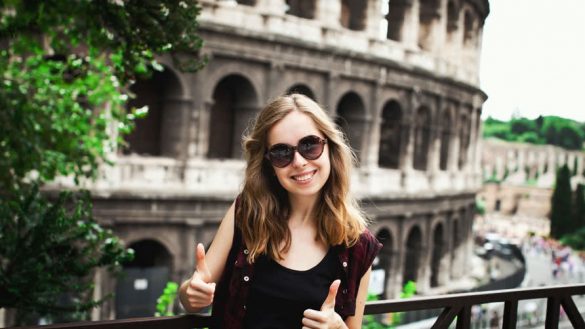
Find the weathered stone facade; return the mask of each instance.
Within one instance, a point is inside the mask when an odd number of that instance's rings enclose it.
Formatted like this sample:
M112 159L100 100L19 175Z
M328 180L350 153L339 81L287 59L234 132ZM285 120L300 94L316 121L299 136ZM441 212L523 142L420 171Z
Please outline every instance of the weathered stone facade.
M114 154L117 166L104 169L104 177L93 186L96 215L141 255L133 266L169 268L168 280L181 281L193 271L195 242L210 243L220 220L240 188L244 166L241 156L240 137L250 119L271 98L289 91L297 91L315 98L344 129L359 159L351 185L372 220L370 230L385 242L377 268L385 270L383 298L397 297L404 282L414 279L421 294L437 293L459 288L468 274L475 196L481 185L479 142L481 107L487 96L478 88L478 61L483 23L489 11L488 0L392 0L315 0L311 1L277 0L220 1L201 0L200 28L205 45L201 53L210 59L206 67L196 74L179 73L164 57L165 71L135 85L136 105L150 105L150 116L138 124L127 149ZM119 315L124 305L108 305L95 317L108 318ZM102 280L101 292L115 291L114 280ZM134 281L134 289L143 287Z
M506 215L522 215L543 218L548 218L550 213L551 201L557 169L566 163L572 174L571 183L574 191L577 184L585 182L585 153L581 151L570 151L550 145L537 145L522 143L507 142L495 139L487 139L482 142L482 164L484 180L491 182L484 185L480 195L484 199L487 212L499 212Z

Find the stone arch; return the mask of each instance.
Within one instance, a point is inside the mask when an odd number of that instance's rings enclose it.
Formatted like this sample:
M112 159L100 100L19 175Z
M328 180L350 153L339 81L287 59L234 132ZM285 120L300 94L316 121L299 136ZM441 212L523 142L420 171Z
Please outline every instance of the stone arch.
M392 274L393 265L394 257L394 240L392 234L390 230L386 228L382 228L376 235L377 239L383 244L383 246L379 254L380 263L380 267L384 269L385 276L384 277L384 292L380 298L381 299L385 299L390 298L391 294L388 290L389 284L389 280Z
M286 14L308 19L314 19L316 10L316 0L285 0L288 7Z
M362 99L357 93L351 91L344 94L338 103L336 113L337 113L336 122L341 130L345 133L353 150L356 154L359 161L364 132L364 125L366 112L364 103Z
M183 90L178 76L165 65L163 72L155 71L149 78L140 78L130 87L130 91L135 94L135 98L131 99L127 104L127 109L148 107L148 112L145 118L136 119L133 131L125 137L127 145L122 151L125 155L133 153L148 156L175 156L173 145L177 144L177 139L182 137L177 132L177 124L181 122L181 111L175 111L173 101L182 98Z
M407 237L405 247L405 259L402 285L406 284L409 281L417 282L418 276L418 271L420 266L420 262L422 254L422 234L421 230L419 226L415 225L410 230Z
M440 0L423 0L420 2L419 15L419 27L418 44L421 49L427 50L431 50L431 45L433 41L434 31L435 27L435 23L440 17Z
M124 275L117 280L115 305L116 313L116 318L125 318L151 316L156 310L156 303L157 299L169 280L173 265L173 259L171 254L165 246L155 239L142 239L130 244L129 247L135 251L134 258L131 262L124 264Z
M399 168L401 160L401 143L403 115L403 111L401 105L395 100L390 100L383 106L380 131L380 141L378 163L380 167L395 169Z
M450 35L455 32L457 31L459 24L459 7L455 0L450 0L447 4L447 34Z
M429 108L425 106L421 106L417 111L415 119L414 149L414 159L413 168L416 170L426 171L428 162L428 155L430 144L430 139L431 113Z
M431 260L430 269L431 267L430 286L433 287L438 287L440 284L441 264L446 253L446 249L445 236L443 227L443 223L438 223L433 230L432 237Z
M407 13L411 8L413 2L405 1L388 0L388 6L389 8L388 13L385 18L387 21L387 39L398 41L403 41L403 34L405 22L405 17L407 17Z
M236 0L237 4L242 5L251 6L255 6L257 2L257 0Z
M467 162L468 154L467 156L467 151L469 147L470 141L470 126L471 124L468 115L464 113L461 115L459 125L459 140L460 144L458 164L459 169L463 168Z
M225 77L218 82L213 92L213 101L211 107L209 133L209 139L208 158L240 158L242 154L241 145L241 137L251 119L252 120L258 109L258 97L251 82L244 76L237 74L232 74Z
M441 128L440 153L439 166L440 170L447 170L448 166L450 151L451 142L452 134L451 129L453 129L453 121L451 111L447 110L443 118Z
M464 15L464 21L463 28L464 26L463 38L463 42L465 46L470 46L474 45L476 37L476 20L475 16L471 10L465 10Z
M164 245L155 239L142 239L129 244L128 247L134 250L135 256L132 261L124 265L126 267L145 267L164 266L170 269L173 268L173 259L172 255Z
M311 88L304 84L296 84L287 89L286 95L287 94L291 94L296 93L302 94L310 98L316 102L316 98L314 93L311 89Z
M341 13L340 22L342 26L351 30L359 31L363 31L366 26L366 18L367 0L341 0Z

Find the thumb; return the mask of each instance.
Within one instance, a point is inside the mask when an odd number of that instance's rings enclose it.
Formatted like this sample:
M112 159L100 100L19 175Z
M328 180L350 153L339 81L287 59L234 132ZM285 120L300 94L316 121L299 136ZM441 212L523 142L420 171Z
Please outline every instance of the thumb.
M329 292L321 308L321 311L328 310L333 310L335 307L335 300L337 293L339 287L341 282L338 278L337 280L333 281L329 289Z
M208 283L211 279L211 274L208 268L206 263L205 250L203 244L199 243L198 243L196 247L196 273L198 273L200 278L205 282Z

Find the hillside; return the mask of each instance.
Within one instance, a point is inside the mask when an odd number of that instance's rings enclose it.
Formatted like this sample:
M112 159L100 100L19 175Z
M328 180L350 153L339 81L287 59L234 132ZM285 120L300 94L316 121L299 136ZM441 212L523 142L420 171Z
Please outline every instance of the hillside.
M555 116L540 116L535 119L531 119L520 117L505 121L498 120L490 117L483 121L483 138L496 138L512 142L520 142L543 145L548 144L562 147L569 150L583 150L585 139L585 123L578 122L573 120Z

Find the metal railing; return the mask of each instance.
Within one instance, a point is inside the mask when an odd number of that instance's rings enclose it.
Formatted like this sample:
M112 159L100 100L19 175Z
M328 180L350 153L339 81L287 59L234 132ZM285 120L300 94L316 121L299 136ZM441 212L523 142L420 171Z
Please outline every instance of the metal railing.
M585 329L585 322L574 301L573 296L585 294L585 284L570 285L529 288L454 294L438 296L419 297L397 300L387 300L368 302L365 309L365 314L378 314L402 312L430 309L442 309L442 313L437 318L431 328L436 329L447 328L455 322L457 329L471 329L471 310L474 305L503 302L504 306L503 320L500 328L513 329L517 328L518 304L519 300L546 299L547 303L545 329L557 329L559 326L561 305L573 328ZM182 329L206 327L210 325L210 317L205 315L189 314L177 316L144 318L59 324L45 326L23 327L21 328L54 329L68 328L95 329L130 329L139 328L143 329L174 328Z

